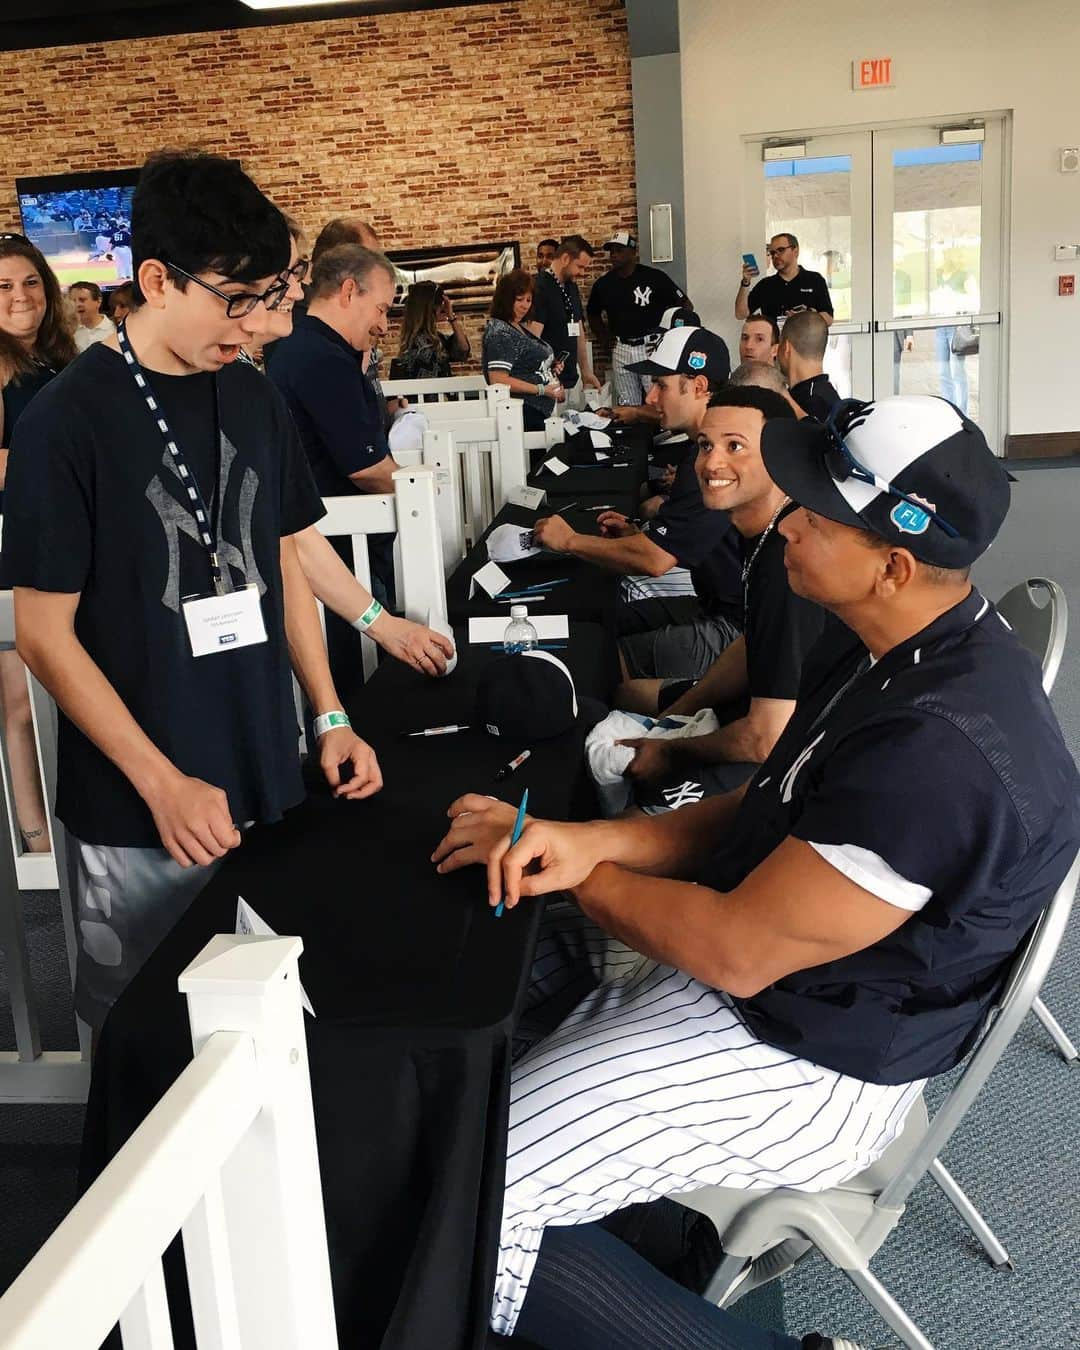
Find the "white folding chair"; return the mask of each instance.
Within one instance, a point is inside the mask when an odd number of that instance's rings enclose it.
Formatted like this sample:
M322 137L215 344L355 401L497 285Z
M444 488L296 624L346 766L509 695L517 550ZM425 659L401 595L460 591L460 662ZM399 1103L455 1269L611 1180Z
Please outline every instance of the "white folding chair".
M1043 687L1048 697L1052 691L1065 649L1068 627L1068 607L1065 593L1059 584L1046 578L1035 577L1015 585L997 602L996 608L1023 644L1041 662ZM1080 1056L1074 1044L1039 996L1033 1001L1033 1011L1053 1040L1060 1053L1067 1063L1076 1064Z
M931 1120L921 1096L910 1110L901 1135L871 1167L840 1186L816 1194L789 1189L765 1191L710 1186L678 1195L679 1203L707 1215L716 1226L725 1254L704 1295L724 1307L751 1290L782 1274L814 1248L850 1279L909 1350L934 1350L929 1341L871 1271L869 1263L901 1219L910 1193L929 1171L955 1205L957 1195L967 1200L937 1159L1032 1006L1065 931L1080 874L1079 854L1052 900L1021 947L999 999L986 1018L983 1036L949 1093ZM970 1216L962 1207L959 1214L970 1222Z

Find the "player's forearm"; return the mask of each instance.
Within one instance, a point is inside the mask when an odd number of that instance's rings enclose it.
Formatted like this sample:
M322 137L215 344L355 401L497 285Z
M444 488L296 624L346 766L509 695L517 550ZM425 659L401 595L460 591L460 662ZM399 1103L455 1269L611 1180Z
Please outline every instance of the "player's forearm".
M648 537L639 532L620 538L607 538L575 533L568 549L573 555L624 575L639 575L660 576L666 574L676 562L672 556L652 542Z
M743 717L707 735L674 739L670 743L671 758L679 768L696 764L735 763L761 763L771 749L766 743L757 726L750 717Z
M316 715L341 708L330 671L325 643L313 594L302 569L293 536L281 539L280 556L283 590L285 632L292 667Z
M586 843L598 863L609 862L637 873L678 878L692 878L700 874L701 869L733 822L746 788L689 805L679 810L652 817L637 815L608 821L594 822L586 828L596 833Z
M142 730L108 679L69 626L36 623L20 600L20 590L15 591L15 608L19 655L68 718L119 769L145 801L164 780L179 771Z

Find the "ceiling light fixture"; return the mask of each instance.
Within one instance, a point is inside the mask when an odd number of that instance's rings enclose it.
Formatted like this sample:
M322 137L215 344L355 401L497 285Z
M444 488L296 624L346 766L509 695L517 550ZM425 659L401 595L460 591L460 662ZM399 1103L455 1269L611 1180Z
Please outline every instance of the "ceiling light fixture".
M329 7L333 5L350 4L356 5L357 0L241 0L241 3L254 10L261 11L318 7Z

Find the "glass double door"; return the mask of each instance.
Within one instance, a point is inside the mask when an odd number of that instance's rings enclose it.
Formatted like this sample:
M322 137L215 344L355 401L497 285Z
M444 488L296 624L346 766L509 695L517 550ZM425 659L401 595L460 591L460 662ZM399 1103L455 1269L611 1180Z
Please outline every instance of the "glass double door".
M1002 182L1003 120L988 117L976 131L953 130L944 138L941 127L924 126L805 137L785 157L784 148L756 142L747 144L748 246L763 259L755 232L764 227L763 239L788 230L799 239L801 265L825 275L836 313L824 364L841 395L870 398L896 393L940 394L980 423L994 451L1000 453Z

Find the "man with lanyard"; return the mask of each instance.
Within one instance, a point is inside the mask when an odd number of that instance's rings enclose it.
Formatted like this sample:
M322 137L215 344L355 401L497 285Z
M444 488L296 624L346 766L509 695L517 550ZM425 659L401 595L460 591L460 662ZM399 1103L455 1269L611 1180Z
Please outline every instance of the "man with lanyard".
M742 320L757 312L782 323L787 315L806 309L819 311L828 325L833 323L833 307L826 280L821 274L803 268L798 264L799 246L796 236L788 232L775 235L770 242L767 251L776 272L753 285L753 270L745 263L735 302L735 318Z
M561 515L540 518L535 527L535 541L548 550L567 553L625 575L617 622L621 632L620 657L624 677L668 675L692 679L704 674L714 657L739 635L741 610L737 537L726 515L707 510L694 469L695 454L687 453L677 468L670 494L650 520L640 527L618 512L608 510L597 517L603 536L576 533ZM729 361L726 343L716 335L699 327L672 328L643 367L654 378L647 399L660 410L664 428L685 434L690 447L711 396L728 379Z
M685 739L643 739L630 742L636 752L627 774L637 781L636 800L647 812L663 811L739 786L770 753L791 717L807 656L824 631L825 610L791 590L784 571L784 540L778 528L791 505L788 496L770 478L761 457L761 438L769 424L795 420L789 404L773 391L750 386L723 390L711 400L697 437L697 471L706 507L727 512L741 539L742 636L721 653L700 682L689 689L683 681L654 681L617 692L616 704L670 716L714 708L722 724L716 732Z
M636 238L628 231L617 231L604 246L611 259L611 268L596 281L591 291L586 311L593 335L601 343L613 339L612 376L615 405L639 406L644 402L650 386L649 376L630 370L632 364L646 359L650 348L662 338L661 318L670 308L691 307L687 296L668 275L658 269L640 264Z
M808 311L792 315L785 324L777 352L777 360L787 382L791 398L809 416L819 421L825 421L841 397L823 370L823 360L828 342L828 327L820 314Z
M364 798L382 786L375 755L351 730L332 683L314 601L297 558L295 536L324 514L287 409L268 381L237 358L241 345L267 331L267 312L285 297L290 244L284 218L233 162L205 154L155 156L143 168L132 211L137 307L115 337L88 350L27 410L11 446L3 556L14 585L19 652L61 708L56 812L67 828L78 910L77 1011L96 1028L119 993L232 848L240 843L239 825L273 822L303 798L289 657L315 711L319 762L337 797Z
M795 714L769 758L745 787L665 816L573 824L533 820L511 847L512 807L472 793L451 805L452 827L434 854L441 870L486 863L490 903L569 891L545 911L527 1004L539 1010L548 991L580 979L581 997L557 1029L513 1065L506 1190L492 1326L530 1336L528 1290L549 1249L565 1257L570 1225L589 1224L616 1208L704 1184L822 1190L863 1171L896 1138L926 1079L952 1069L971 1048L1021 943L1065 876L1080 843L1080 777L1041 685L1039 665L968 579L968 569L993 541L1009 507L1008 478L977 427L942 399L909 396L840 406L831 425L771 418L762 439L765 470L797 507L778 524L792 587L842 619L847 639L814 652L806 668ZM642 1297L629 1278L612 1288L565 1292L576 1310L636 1308ZM686 1344L716 1344L714 1309L701 1300Z
M579 373L584 387L597 389L601 386L590 365L584 329L584 316L578 282L585 276L594 253L592 246L579 234L562 238L550 268L537 271L532 310L527 321L529 328L551 346L562 366L556 366L562 386L569 391L577 384Z

